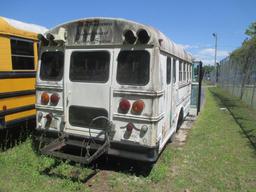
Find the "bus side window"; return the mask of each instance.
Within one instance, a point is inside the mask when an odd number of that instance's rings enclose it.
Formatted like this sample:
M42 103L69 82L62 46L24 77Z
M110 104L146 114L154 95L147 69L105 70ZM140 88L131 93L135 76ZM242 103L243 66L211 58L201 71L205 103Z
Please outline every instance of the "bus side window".
M12 63L12 69L15 70L34 70L35 66L34 65L34 50L33 41L31 40L16 38L11 38L11 45Z
M190 76L190 64L188 62L187 67L187 73L188 71L187 76L187 80L188 82L190 78L189 74Z
M173 74L172 72L173 76L173 83L176 83L176 59L173 58Z
M183 81L182 80L182 62L183 61L179 60L179 82Z
M186 64L187 63L183 62L183 81L186 81Z
M169 84L170 84L171 80L171 58L169 57L167 57L167 60L166 67L167 65L166 70L166 83Z

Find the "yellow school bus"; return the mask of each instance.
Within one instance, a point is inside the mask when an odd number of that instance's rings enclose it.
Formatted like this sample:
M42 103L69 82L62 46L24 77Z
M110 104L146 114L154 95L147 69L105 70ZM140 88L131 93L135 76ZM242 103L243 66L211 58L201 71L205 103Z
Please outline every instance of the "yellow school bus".
M16 20L0 17L0 128L7 128L19 125L23 123L34 121L35 115L35 109L34 105L35 101L35 80L38 56L38 44L37 33L43 33L48 29L37 25L25 23Z

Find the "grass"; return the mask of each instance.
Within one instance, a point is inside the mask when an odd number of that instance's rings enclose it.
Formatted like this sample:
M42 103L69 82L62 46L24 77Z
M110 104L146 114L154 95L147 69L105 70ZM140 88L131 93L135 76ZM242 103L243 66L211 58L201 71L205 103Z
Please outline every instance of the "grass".
M248 107L236 98L230 96L222 91L218 88L209 88L206 92L206 103L197 121L189 134L186 144L180 148L171 144L166 147L160 158L147 177L139 176L132 172L110 171L104 177L100 175L96 175L91 189L83 183L82 178L87 176L92 173L92 170L67 163L61 163L49 158L37 156L31 149L31 141L29 140L18 146L5 152L0 153L0 191L8 192L17 191L101 191L183 191L186 189L190 191L256 191L256 151L255 147L256 125L256 112ZM79 171L79 175L77 180L72 179ZM219 108L227 108L227 110Z
M37 156L32 150L31 145L31 140L29 139L24 143L14 148L0 154L0 191L7 192L30 192L39 191L46 192L50 191L54 192L63 191L88 191L81 182L73 182L70 178L71 172L78 168L76 166L72 166L67 163L63 163L57 162L50 158ZM81 173L80 175L84 175L83 171L90 175L91 170L83 169L79 168ZM62 175L62 178L56 177L54 176L60 174ZM44 171L52 167L49 172ZM55 169L54 166L57 163L58 165ZM47 176L51 175L52 177Z

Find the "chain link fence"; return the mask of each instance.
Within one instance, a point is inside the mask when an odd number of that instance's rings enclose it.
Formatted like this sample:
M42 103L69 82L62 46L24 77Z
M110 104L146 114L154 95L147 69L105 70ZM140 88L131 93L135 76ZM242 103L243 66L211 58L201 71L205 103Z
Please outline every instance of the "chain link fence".
M228 57L221 61L218 67L217 74L217 80L214 78L222 89L227 91L232 95L238 97L242 100L247 104L253 108L256 109L256 54L245 59L238 59L240 58L233 59L230 57ZM216 76L216 71L212 71L211 76Z

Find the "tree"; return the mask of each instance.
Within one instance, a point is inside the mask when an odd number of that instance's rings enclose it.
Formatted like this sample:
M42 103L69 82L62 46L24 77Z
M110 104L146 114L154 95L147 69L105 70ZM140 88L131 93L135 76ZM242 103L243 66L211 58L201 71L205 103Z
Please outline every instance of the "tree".
M246 29L245 34L252 38L256 37L256 21L252 23L251 23L249 27Z
M256 50L256 30L255 28L254 36L251 36L252 38L244 42L241 47L232 52L230 58L232 60L236 63L237 63L240 69L238 70L242 72L241 90L240 99L242 99L244 94L245 86L245 85L248 81L251 74L252 68L254 64L255 66Z

